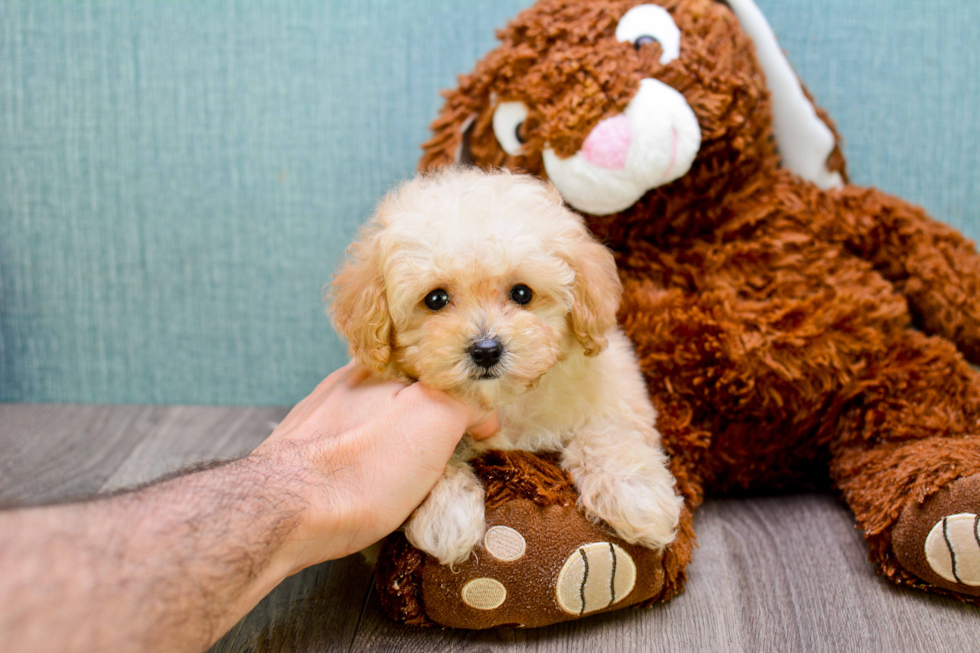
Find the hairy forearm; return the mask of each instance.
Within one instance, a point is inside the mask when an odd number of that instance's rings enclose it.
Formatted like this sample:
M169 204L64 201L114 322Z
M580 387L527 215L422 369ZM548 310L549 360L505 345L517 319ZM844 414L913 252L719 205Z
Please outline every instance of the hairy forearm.
M203 472L189 474L137 491L84 503L0 513L0 617L0 650L61 651L201 651L228 629L282 579L297 569L290 548L305 506L301 491L285 467L255 455Z
M160 482L146 488L79 504L0 513L0 651L200 651L217 639L285 577L305 567L360 551L399 527L439 480L451 454L467 427L479 433L495 431L495 418L420 384L380 383L368 371L351 364L334 372L292 410L264 443L245 459Z

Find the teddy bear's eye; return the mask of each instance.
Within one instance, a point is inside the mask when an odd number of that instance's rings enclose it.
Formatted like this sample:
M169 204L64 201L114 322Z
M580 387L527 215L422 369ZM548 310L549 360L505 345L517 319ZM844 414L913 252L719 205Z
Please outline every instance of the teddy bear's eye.
M523 130L523 125L528 113L527 108L521 101L499 103L493 115L493 127L495 135L502 148L511 156L517 156L522 154L522 145L526 140Z
M645 45L658 42L656 38L650 35L641 35L633 42L635 50L639 50Z
M669 12L659 5L645 4L636 6L623 15L618 24L615 35L617 40L621 42L631 42L638 51L644 45L655 41L660 43L662 47L662 52L659 60L662 65L679 58L681 33Z
M446 306L450 301L450 295L443 289L439 288L432 291L425 296L424 301L427 308L433 311L438 311Z
M533 294L530 288L522 284L517 284L510 290L510 298L516 303L520 305L526 305L532 300Z

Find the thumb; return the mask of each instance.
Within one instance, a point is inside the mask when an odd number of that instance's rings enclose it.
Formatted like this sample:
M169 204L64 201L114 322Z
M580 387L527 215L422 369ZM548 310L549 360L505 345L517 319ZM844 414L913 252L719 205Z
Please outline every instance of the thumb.
M496 434L500 428L496 410L488 411L479 411L474 417L468 425L466 431L474 440L484 440Z
M450 423L455 422L460 425L455 437L457 442L465 433L478 440L489 438L500 429L495 409L488 409L464 404L446 393L417 381L399 392L400 398L413 400L429 408L429 413L433 418L437 415ZM449 426L449 431L455 430Z

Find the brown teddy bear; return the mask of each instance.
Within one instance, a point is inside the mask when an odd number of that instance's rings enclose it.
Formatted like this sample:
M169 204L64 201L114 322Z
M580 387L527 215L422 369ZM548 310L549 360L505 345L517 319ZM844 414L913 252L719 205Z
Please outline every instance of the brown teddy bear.
M849 186L834 127L801 86L752 0L541 0L497 34L502 43L450 92L421 162L422 169L465 163L527 171L550 180L616 255L624 287L619 321L636 346L674 474L687 505L676 542L662 555L621 542L575 510L575 489L556 461L528 454L491 452L475 465L487 489L488 536L471 559L453 570L437 565L396 535L382 553L376 582L391 616L410 623L472 628L542 625L628 605L666 600L681 591L694 540L691 516L707 492L807 486L829 479L852 509L882 573L896 582L977 602L980 592L980 375L967 362L980 363L980 260L972 244L913 205L875 190Z

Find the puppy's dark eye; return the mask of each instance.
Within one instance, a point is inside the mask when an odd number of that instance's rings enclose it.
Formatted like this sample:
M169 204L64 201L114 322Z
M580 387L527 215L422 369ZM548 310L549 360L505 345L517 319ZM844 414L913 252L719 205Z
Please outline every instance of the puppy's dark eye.
M634 46L636 50L640 50L644 45L659 42L656 38L650 35L640 35L634 42Z
M450 296L446 291L440 288L432 291L424 298L424 302L427 308L433 311L437 311L445 307L450 301Z
M523 130L524 122L522 121L516 125L515 130L515 136L518 143L523 144L526 142L522 132Z
M533 294L530 288L522 284L517 284L511 290L509 296L515 302L520 305L526 305L532 300Z

